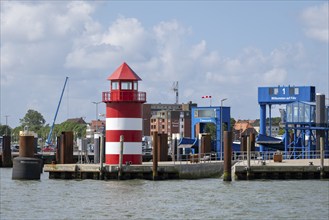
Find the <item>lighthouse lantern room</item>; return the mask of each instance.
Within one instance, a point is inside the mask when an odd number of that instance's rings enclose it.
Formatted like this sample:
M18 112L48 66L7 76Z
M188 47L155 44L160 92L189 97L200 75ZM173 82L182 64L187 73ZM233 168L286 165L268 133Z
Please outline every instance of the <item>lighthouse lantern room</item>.
M106 103L106 143L105 148L106 160L106 164L119 164L120 148L120 135L124 135L123 159L123 163L140 164L142 163L142 103L146 102L146 92L138 92L138 83L141 79L125 62L108 77L110 81L110 92L103 92L102 97L103 102Z

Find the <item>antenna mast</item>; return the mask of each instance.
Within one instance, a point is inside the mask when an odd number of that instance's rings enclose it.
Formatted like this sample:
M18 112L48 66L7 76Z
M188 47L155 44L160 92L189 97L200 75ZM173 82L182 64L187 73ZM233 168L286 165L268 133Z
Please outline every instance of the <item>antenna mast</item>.
M172 89L175 93L176 95L176 99L175 104L178 104L179 102L179 95L178 91L179 93L178 81L174 81L176 82L173 82Z

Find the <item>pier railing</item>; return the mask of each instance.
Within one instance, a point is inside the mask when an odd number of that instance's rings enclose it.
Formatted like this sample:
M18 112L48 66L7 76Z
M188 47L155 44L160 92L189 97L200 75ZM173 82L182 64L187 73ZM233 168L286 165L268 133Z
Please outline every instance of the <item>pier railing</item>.
M217 158L220 158L218 153L202 153L200 154L180 154L172 155L173 160L174 164L178 163L178 164L205 163L210 163L217 162L221 161Z
M266 151L262 152L256 151L251 151L250 154L250 159L257 163L261 161L269 161L274 160L275 155L282 155L282 159L285 160L309 159L320 159L321 157L320 150L313 150L315 151L294 152L294 151L290 152L280 151L275 152L271 151ZM233 153L233 157L232 159L236 161L240 161L247 160L247 151L234 151ZM329 151L324 151L324 158L328 159L329 157Z
M319 149L314 151L300 152L292 152L276 151L278 152L270 151L266 151L262 152L256 151L250 151L250 160L257 164L261 163L265 161L269 162L270 161L274 161L274 157L277 155L282 155L282 159L285 160L311 159L320 159L321 155ZM202 153L200 154L180 154L172 155L174 164L177 163L181 164L196 163L209 163L223 161L219 158L224 158L224 154L220 157L220 154L216 153ZM232 161L237 161L235 162L243 161L247 160L247 151L233 151L232 154ZM324 158L329 159L329 151L324 151Z

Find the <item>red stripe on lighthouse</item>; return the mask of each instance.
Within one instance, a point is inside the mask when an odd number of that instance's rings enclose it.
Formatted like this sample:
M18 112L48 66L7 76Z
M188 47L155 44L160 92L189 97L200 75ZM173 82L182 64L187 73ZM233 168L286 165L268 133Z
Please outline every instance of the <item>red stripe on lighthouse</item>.
M123 155L123 160L125 164L126 161L130 161L133 164L142 164L142 157L136 157L136 155L132 155L127 154ZM105 159L107 160L105 161L110 161L112 165L113 164L119 164L119 155L111 154L107 154Z
M141 142L142 140L142 131L130 130L107 130L106 133L106 142L120 142L120 135L124 135L124 141L127 142Z
M139 103L109 103L107 104L106 113L106 117L109 118L142 118L142 105Z

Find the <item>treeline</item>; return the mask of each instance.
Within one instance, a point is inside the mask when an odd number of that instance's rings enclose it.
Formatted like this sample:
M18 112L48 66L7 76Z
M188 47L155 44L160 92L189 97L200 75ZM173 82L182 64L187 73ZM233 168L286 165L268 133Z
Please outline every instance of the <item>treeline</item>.
M14 142L18 141L19 136L19 132L24 130L27 125L28 130L36 133L41 140L41 144L44 144L47 139L49 133L52 125L47 124L42 114L35 110L29 109L25 115L20 121L20 125L14 128L6 125L0 125L0 136L7 135L12 135L12 141ZM64 131L73 131L75 138L80 137L85 137L87 125L75 122L66 121L60 124L55 124L52 134L52 142L55 143L55 138L60 135Z
M281 122L281 117L274 117L272 118L271 119L271 125L274 126L279 126ZM260 124L260 119L256 119L254 123L253 122L253 126L259 126ZM269 125L270 123L270 118L266 118L266 124Z

